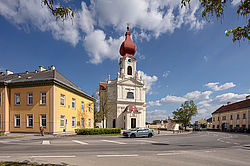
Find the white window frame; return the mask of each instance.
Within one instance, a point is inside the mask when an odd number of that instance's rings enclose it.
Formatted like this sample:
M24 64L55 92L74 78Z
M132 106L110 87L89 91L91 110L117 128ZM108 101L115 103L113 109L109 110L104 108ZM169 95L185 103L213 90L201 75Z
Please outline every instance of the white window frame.
M89 112L91 112L91 104L89 104Z
M27 93L27 105L33 105L33 93L31 92L29 93ZM31 103L29 102L31 101ZM30 99L31 97L31 100Z
M34 121L33 120L33 114L27 114L27 127L32 128L33 126ZM30 125L29 121L30 123L30 119L32 121L32 125Z
M76 117L72 117L72 127L74 127L75 129L76 125Z
M75 109L76 107L76 99L74 98L72 98L72 108Z
M91 119L88 119L88 124L90 128L91 126Z
M81 110L84 111L84 103L85 102L81 101Z
M21 103L21 97L20 93L16 93L15 96L15 105L20 105ZM19 96L19 103L17 103L17 96Z
M65 96L66 95L62 94L60 96L60 104L61 106L65 106ZM62 103L63 100L63 105Z
M65 115L61 115L60 118L60 127L65 127ZM62 126L62 122L63 120L63 124Z
M47 118L46 114L40 114L40 126L44 126L42 127L45 128L47 127ZM43 120L45 119L45 125L43 125ZM43 117L44 115L45 117L44 119Z
M20 114L15 114L14 117L14 127L20 128L21 122ZM17 120L19 120L19 125L17 125ZM18 117L17 118L17 116L18 116Z
M42 105L46 105L46 92L41 92L40 95L40 104ZM45 101L44 99L45 97Z

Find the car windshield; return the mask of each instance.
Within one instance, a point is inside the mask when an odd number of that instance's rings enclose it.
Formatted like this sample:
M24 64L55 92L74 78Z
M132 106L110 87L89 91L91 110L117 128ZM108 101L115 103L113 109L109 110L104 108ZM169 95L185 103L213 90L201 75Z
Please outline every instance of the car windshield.
M131 131L135 131L139 129L140 128L133 128L135 129L131 129Z

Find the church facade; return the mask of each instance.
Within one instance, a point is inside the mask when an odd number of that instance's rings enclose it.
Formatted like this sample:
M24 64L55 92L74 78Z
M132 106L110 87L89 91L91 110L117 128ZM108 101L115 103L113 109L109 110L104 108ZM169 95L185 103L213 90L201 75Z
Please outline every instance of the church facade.
M146 113L146 107L145 98L146 92L145 83L139 75L136 69L136 65L137 61L134 56L137 48L135 44L132 41L130 36L129 27L127 27L126 37L120 48L120 52L121 56L119 64L120 66L120 72L117 73L117 78L113 80L110 79L110 75L107 82L100 82L99 85L100 109L101 112L105 112L106 128L121 128L125 130L138 127L145 127Z

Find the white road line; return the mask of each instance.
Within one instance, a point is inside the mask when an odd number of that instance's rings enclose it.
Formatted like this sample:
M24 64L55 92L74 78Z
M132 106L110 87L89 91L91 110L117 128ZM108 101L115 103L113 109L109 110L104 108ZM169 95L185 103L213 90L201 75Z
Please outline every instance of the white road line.
M234 143L232 144L238 145L240 143Z
M227 142L225 143L229 143L231 142Z
M73 158L77 156L75 156L31 156L31 158Z
M12 156L0 156L0 158L10 158Z
M180 153L160 153L155 155L160 156L162 156L173 155L182 154Z
M100 141L113 143L120 144L128 144L126 143L116 141L106 140L102 140Z
M78 143L83 145L87 145L88 143L76 140L72 140L73 142Z
M147 140L135 140L138 141L151 143L158 143L158 142ZM167 142L166 140L165 142Z
M47 145L51 144L49 143L51 142L47 140L43 140L42 143L42 144Z
M140 155L137 154L132 154L128 155L98 155L96 156L100 158L105 157L136 157Z

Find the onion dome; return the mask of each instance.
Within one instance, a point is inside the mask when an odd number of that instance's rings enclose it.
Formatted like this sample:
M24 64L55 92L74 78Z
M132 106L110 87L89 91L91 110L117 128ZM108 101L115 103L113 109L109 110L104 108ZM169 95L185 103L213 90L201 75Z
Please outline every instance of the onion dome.
M130 56L128 55L133 56L135 54L137 47L133 42L131 39L130 35L131 35L130 31L129 30L129 26L127 26L127 31L125 35L126 36L125 40L122 44L120 48L120 54L123 56Z

